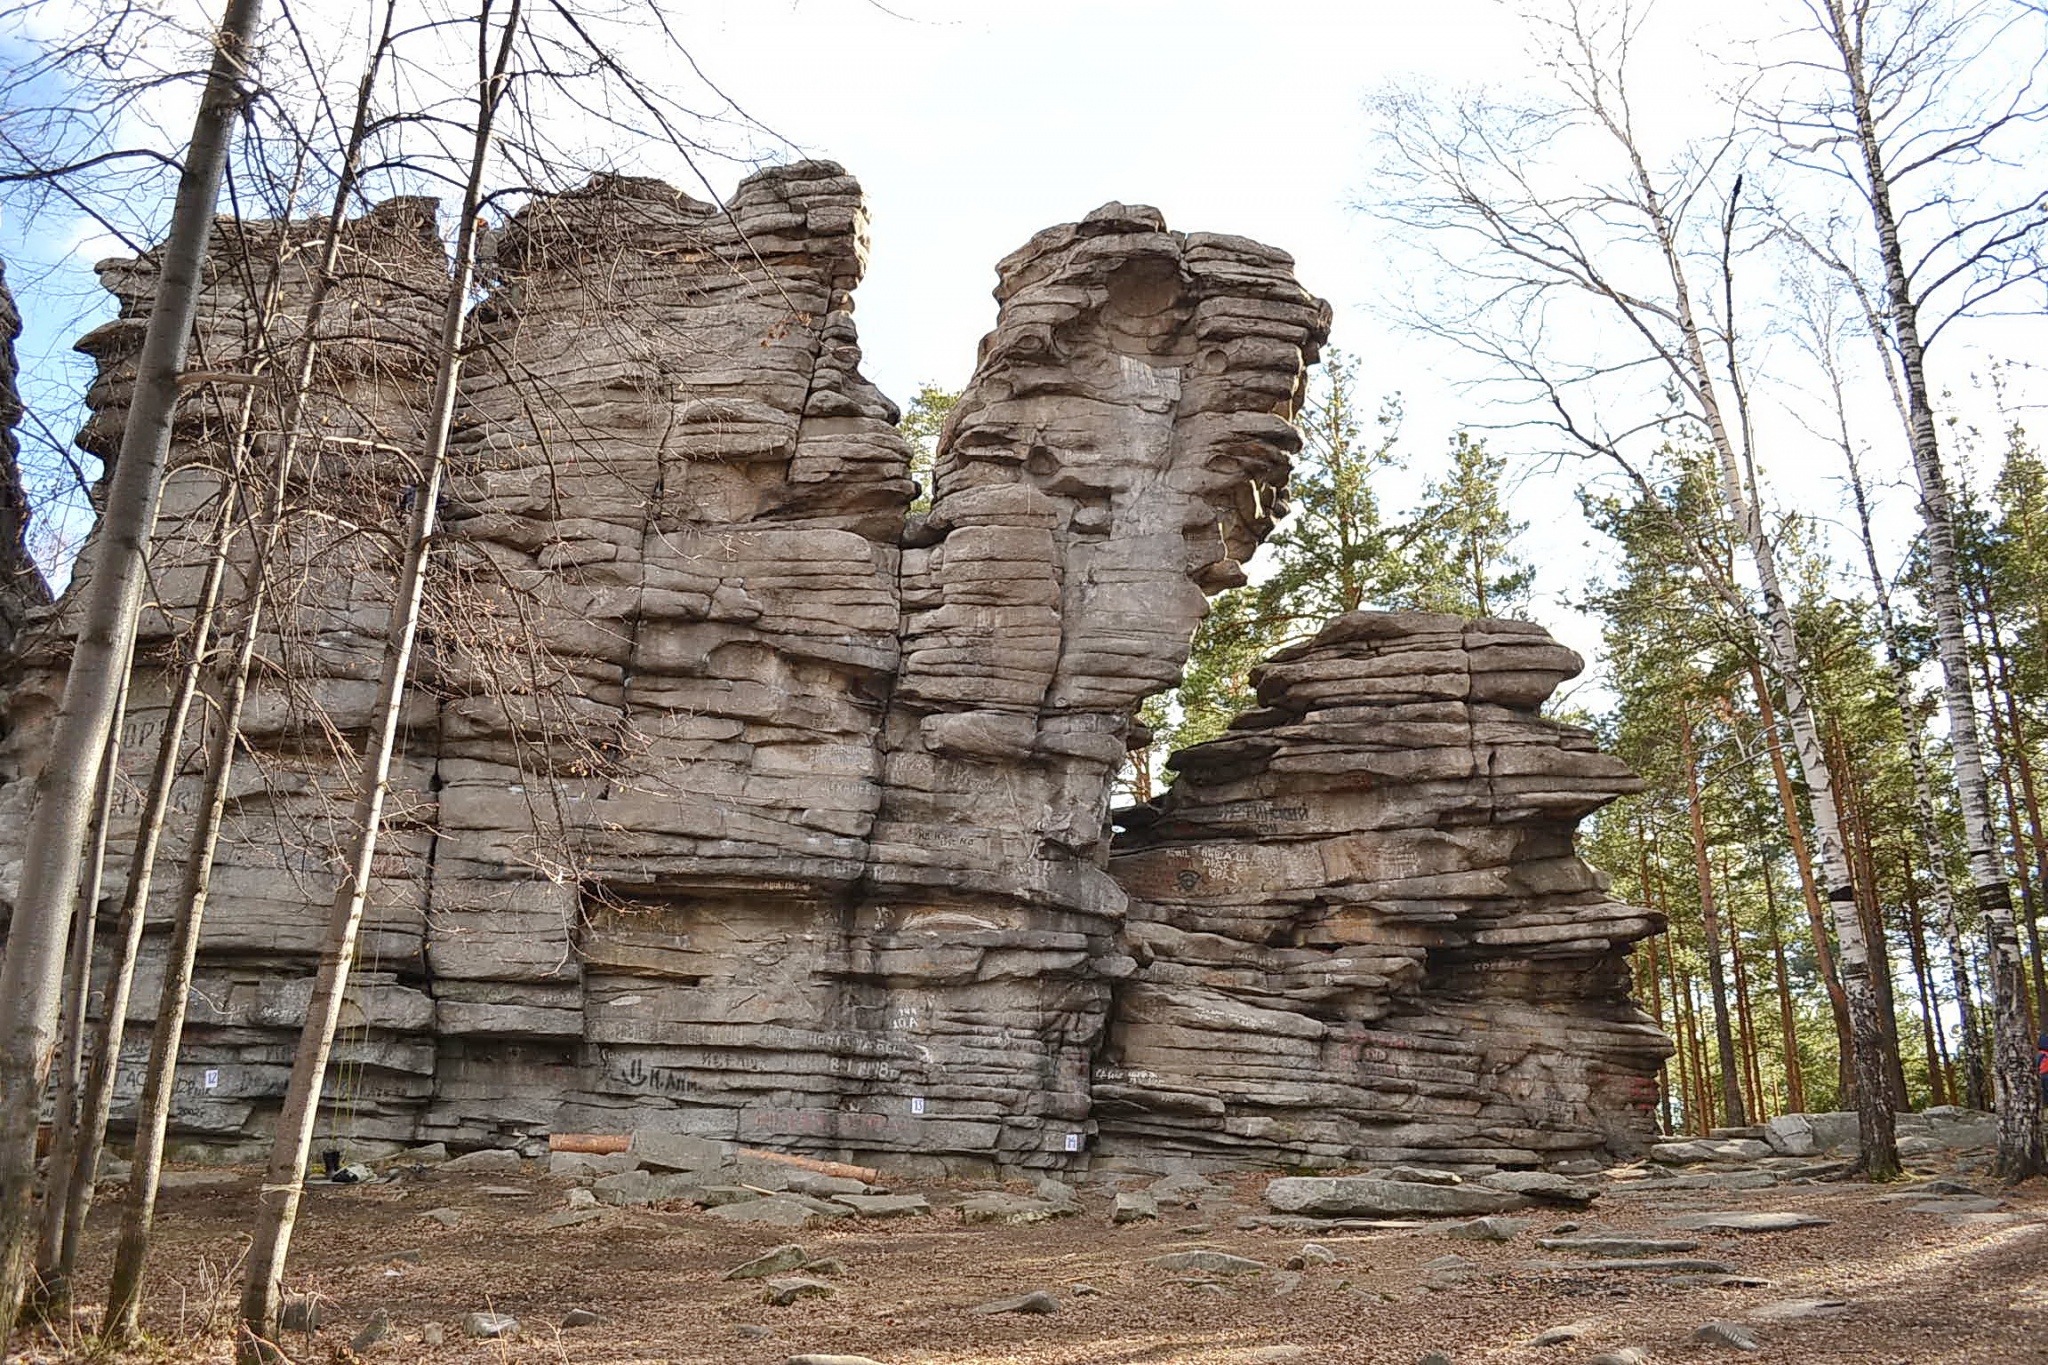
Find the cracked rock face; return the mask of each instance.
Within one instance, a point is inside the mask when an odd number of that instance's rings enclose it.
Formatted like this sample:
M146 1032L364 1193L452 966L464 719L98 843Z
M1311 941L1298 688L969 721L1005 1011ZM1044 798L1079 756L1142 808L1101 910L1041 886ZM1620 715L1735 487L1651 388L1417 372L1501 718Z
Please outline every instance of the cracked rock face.
M1522 1165L1636 1145L1647 1130L1653 1078L1670 1046L1629 997L1626 949L1663 922L1608 895L1606 877L1575 856L1572 834L1580 817L1641 784L1582 730L1539 717L1537 708L1582 662L1531 623L1414 613L1354 613L1335 618L1311 641L1285 649L1254 674L1261 704L1221 738L1176 755L1178 781L1154 804L1125 814L1110 869L1131 896L1126 938L1140 966L1122 988L1093 1093L1107 1155L1176 1152L1222 1161L1323 1164L1399 1162L1422 1156L1441 1166Z
M1627 1003L1622 954L1650 920L1607 899L1570 850L1571 825L1628 779L1533 708L1575 661L1528 626L1385 617L1368 663L1357 617L1267 669L1267 708L1189 759L1182 784L1111 850L1109 800L1140 702L1177 682L1195 623L1282 513L1303 375L1329 325L1282 253L1236 237L1170 232L1153 209L1115 204L1038 236L999 265L999 317L941 440L930 511L917 515L895 407L862 377L851 303L868 245L860 188L838 166L812 161L755 174L722 207L624 176L530 204L495 237L458 400L441 551L343 1058L343 1111L366 1138L500 1145L555 1131L669 1130L938 1172L1116 1162L1377 1159L1381 1153L1578 1152L1634 1133L1629 1087L1653 1070L1659 1043ZM352 226L351 314L318 367L316 459L289 522L293 586L258 694L207 923L180 1128L220 1143L259 1138L276 1103L336 865L349 762L364 727L431 367L417 310L444 268L418 201L397 201ZM131 773L145 771L232 434L224 406L183 416L159 556L168 586L137 669ZM149 261L103 267L124 317L89 340L104 369L88 440L118 432L128 340L152 287ZM66 645L61 610L16 656L41 683L6 703L12 721L53 694ZM214 369L254 353L258 320L223 294L199 324ZM221 290L233 257L305 243L319 224L249 225L216 248ZM36 727L21 724L0 748L0 816L26 803ZM1404 650L1420 676L1465 680L1457 696L1388 701ZM288 265L270 327L288 339L307 280ZM20 850L0 831L0 878Z
M18 463L19 443L14 431L24 414L18 390L14 342L21 332L21 319L5 281L4 266L0 266L0 657L4 657L32 612L48 603L49 591L27 547L27 531L31 514Z

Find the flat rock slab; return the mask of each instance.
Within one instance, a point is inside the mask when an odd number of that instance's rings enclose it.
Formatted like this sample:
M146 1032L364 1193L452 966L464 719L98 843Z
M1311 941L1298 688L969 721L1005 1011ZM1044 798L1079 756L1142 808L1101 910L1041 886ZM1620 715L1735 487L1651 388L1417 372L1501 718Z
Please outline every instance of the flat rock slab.
M550 1215L544 1220L544 1226L550 1229L561 1229L600 1220L603 1216L602 1210L593 1208L585 1208L561 1211Z
M1642 1258L1678 1255L1700 1249L1699 1241L1616 1237L1547 1237L1536 1240L1541 1249L1610 1259L1621 1258Z
M1748 1310L1745 1316L1750 1322L1765 1323L1791 1323L1836 1318L1845 1315L1850 1309L1850 1301L1839 1299L1789 1299L1766 1304Z
M1589 1319L1547 1329L1539 1333L1527 1343L1530 1347L1547 1348L1568 1343L1596 1331L1599 1325Z
M927 1199L917 1195L884 1195L838 1194L831 1197L833 1202L847 1206L861 1219L879 1219L929 1215L933 1211Z
M759 1255L729 1270L724 1277L727 1281L754 1278L763 1278L803 1267L811 1258L805 1248L797 1244L783 1244Z
M828 1212L813 1202L779 1196L715 1207L707 1210L708 1215L731 1223L790 1228L804 1228L834 1217L851 1217L852 1209L839 1208Z
M1735 1273L1733 1267L1721 1262L1683 1257L1649 1257L1641 1258L1613 1257L1571 1262L1539 1260L1523 1263L1530 1269L1548 1272L1595 1272L1618 1271L1645 1272L1675 1272L1716 1275L1731 1275Z
M829 1354L803 1354L790 1356L783 1365L882 1365L882 1363L867 1357Z
M1273 1268L1266 1263L1237 1255L1207 1249L1197 1249L1150 1258L1148 1264L1168 1271L1209 1275L1230 1275L1268 1271Z
M834 1286L824 1281L806 1277L768 1278L764 1283L764 1299L773 1306L788 1306L805 1297L830 1297L836 1292Z
M969 1224L1026 1225L1072 1215L1078 1212L1078 1205L1004 1193L992 1193L974 1196L961 1202L957 1207L961 1220Z
M1365 1177L1283 1177L1269 1182L1264 1195L1268 1206L1277 1212L1328 1217L1402 1217L1406 1216L1469 1217L1506 1212L1528 1206L1530 1199L1517 1193L1469 1185L1445 1186L1401 1182Z
M1509 1241L1532 1224L1534 1220L1499 1216L1487 1216L1467 1222L1449 1225L1442 1228L1443 1235L1449 1238L1503 1243Z
M1708 1346L1744 1352L1754 1352L1762 1349L1762 1343L1754 1330L1743 1323L1714 1320L1699 1326L1692 1335L1693 1340Z
M1779 1177L1768 1170L1739 1170L1722 1173L1704 1173L1640 1180L1609 1191L1612 1196L1654 1196L1661 1193L1705 1190L1726 1191L1759 1190L1773 1188L1779 1184Z
M1722 1211L1675 1215L1662 1220L1666 1226L1682 1230L1737 1233L1771 1233L1831 1225L1832 1220L1814 1215L1795 1211L1756 1212L1744 1211Z
M1016 1297L977 1305L972 1311L979 1315L1019 1314L1028 1315L1050 1315L1058 1313L1058 1302L1048 1291L1038 1290Z
M1427 1221L1416 1219L1343 1218L1321 1218L1302 1215L1250 1215L1236 1219L1235 1226L1240 1230L1252 1231L1264 1229L1327 1232L1332 1230L1378 1232L1411 1230L1427 1226Z
M1956 1197L1931 1199L1909 1205L1905 1211L1911 1213L1946 1215L1982 1214L1996 1212L2004 1207L2003 1201L1993 1198L1981 1197Z
M1477 1183L1490 1189L1521 1195L1535 1202L1581 1209L1588 1207L1602 1192L1596 1188L1552 1173L1536 1171L1500 1172L1482 1177Z
M1773 1156L1777 1152L1769 1142L1754 1139L1739 1138L1723 1140L1706 1139L1683 1142L1660 1143L1650 1148L1650 1159L1661 1164L1684 1165L1705 1162L1745 1162Z
M510 1338L518 1333L518 1323L513 1316L491 1312L472 1312L463 1319L464 1334L474 1339L491 1340Z
M732 1159L731 1144L685 1135L642 1131L633 1134L629 1151L644 1165L661 1170L696 1172L715 1171Z

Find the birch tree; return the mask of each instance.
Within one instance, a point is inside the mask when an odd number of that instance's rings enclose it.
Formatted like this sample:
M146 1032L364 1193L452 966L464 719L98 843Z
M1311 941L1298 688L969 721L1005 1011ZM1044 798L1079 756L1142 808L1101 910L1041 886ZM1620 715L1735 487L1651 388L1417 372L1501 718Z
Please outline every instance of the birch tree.
M1608 461L1653 502L1655 489L1634 449L1645 436L1696 431L1715 457L1723 513L1747 555L1761 609L1704 549L1699 563L1730 623L1747 623L1758 653L1776 676L1813 815L1813 829L1850 1017L1863 1167L1872 1179L1890 1179L1899 1168L1886 1078L1888 1045L1871 975L1873 970L1802 649L1759 493L1737 272L1743 209L1740 141L1731 134L1658 161L1637 121L1629 64L1645 13L1625 4L1601 13L1573 2L1537 24L1545 39L1545 73L1558 95L1551 102L1519 106L1476 98L1449 107L1421 94L1389 95L1379 106L1389 191L1378 212L1434 254L1459 295L1417 305L1417 324L1480 355L1517 386L1571 451ZM1592 352L1572 351L1574 324L1607 339ZM1562 184L1551 170L1565 154L1574 158ZM1605 415L1623 402L1634 416L1618 424Z
M2040 79L2044 14L2027 6L1938 0L1806 0L1814 53L1782 67L1794 84L1769 114L1786 159L1851 185L1869 227L1860 258L1847 262L1848 271L1873 282L1884 342L1903 397L1905 433L1918 486L1943 695L1975 904L1989 938L1999 1175L2017 1181L2042 1170L2041 1122L2027 1009L2026 973L2006 870L2000 854L1974 692L1957 562L1956 521L1929 363L1930 350L1953 325L1980 312L2041 303L2048 272L2048 200L2037 177L2010 173L2043 148L2038 126L2048 115L2048 91Z
M12 1324L23 1300L34 1241L33 1192L38 1105L51 1061L72 896L76 888L100 755L107 744L141 605L145 556L161 485L208 242L236 115L251 93L248 59L262 0L228 0L181 174L170 232L163 252L161 285L138 361L126 429L97 534L91 579L25 844L22 886L11 923L4 968L0 968L0 1093L10 1097L0 1108L0 1325Z
M479 216L493 133L522 25L522 0L509 0L493 36L491 0L485 0L477 20L477 62L473 140L458 222L454 269L443 304L433 395L405 559L386 634L387 641L371 732L365 748L352 822L357 838L346 876L337 890L265 1180L259 1195L240 1308L242 1328L236 1351L243 1361L275 1360L282 1277L294 1228L321 1095L373 873L405 690L425 592L428 555L432 546L454 415L477 258Z

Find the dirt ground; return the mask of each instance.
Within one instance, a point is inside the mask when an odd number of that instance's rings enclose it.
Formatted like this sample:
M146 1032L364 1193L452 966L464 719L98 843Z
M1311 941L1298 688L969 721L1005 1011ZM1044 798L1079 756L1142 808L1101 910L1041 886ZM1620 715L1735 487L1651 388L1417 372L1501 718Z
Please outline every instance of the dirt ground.
M312 1189L294 1246L290 1288L318 1296L322 1330L286 1338L295 1362L354 1361L348 1342L381 1307L395 1329L367 1358L379 1362L555 1362L559 1365L779 1365L798 1352L867 1356L890 1365L1242 1365L1290 1359L1309 1365L1414 1365L1426 1351L1444 1351L1456 1365L1573 1365L1630 1346L1653 1362L1732 1361L1987 1365L2048 1361L2048 1188L1997 1191L2003 1210L1962 1216L1912 1211L1897 1187L1810 1183L1756 1192L1608 1193L1586 1213L1533 1209L1537 1221L1507 1244L1447 1239L1440 1228L1315 1234L1341 1261L1286 1272L1308 1233L1237 1227L1258 1205L1264 1177L1240 1177L1198 1208L1166 1207L1159 1222L1112 1226L1106 1190L1084 1187L1080 1215L1027 1227L964 1226L949 1206L980 1186L898 1182L892 1189L926 1194L939 1211L929 1216L792 1231L730 1225L695 1208L611 1209L581 1225L550 1230L569 1184L542 1176L469 1176L428 1172L397 1183ZM231 1182L165 1190L147 1316L151 1344L118 1360L224 1361L255 1172L236 1172ZM1542 1269L1535 1238L1562 1224L1701 1241L1693 1256L1726 1262L1755 1284L1699 1284L1656 1273ZM757 1281L725 1282L726 1269L786 1240L843 1263L833 1296L770 1308ZM13 1341L25 1362L82 1360L99 1304L118 1195L108 1192L96 1210L77 1322ZM1848 1299L1835 1318L1757 1326L1764 1349L1749 1356L1692 1341L1695 1328L1788 1299ZM1828 1226L1743 1236L1675 1232L1662 1221L1684 1211L1799 1210L1835 1220ZM1192 1248L1214 1248L1268 1263L1273 1270L1208 1280L1148 1265L1149 1258ZM974 1306L1044 1288L1059 1301L1053 1316L976 1315ZM463 1315L483 1309L516 1316L516 1339L478 1343L462 1334ZM1478 1262L1461 1283L1428 1289L1424 1264L1450 1254ZM1527 1344L1536 1333L1570 1322L1592 1324L1578 1340L1548 1349ZM565 1331L556 1326L575 1307L597 1311L600 1324ZM421 1216L440 1207L463 1212L453 1229Z

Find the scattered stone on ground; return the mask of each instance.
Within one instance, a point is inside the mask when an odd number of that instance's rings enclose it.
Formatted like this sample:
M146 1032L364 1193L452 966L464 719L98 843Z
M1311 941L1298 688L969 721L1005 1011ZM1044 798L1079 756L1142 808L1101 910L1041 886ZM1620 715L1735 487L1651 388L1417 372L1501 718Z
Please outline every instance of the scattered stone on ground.
M1444 1236L1455 1239L1503 1243L1511 1240L1531 1224L1533 1220L1499 1216L1488 1216L1468 1221L1445 1225L1442 1229Z
M766 1277L802 1267L810 1258L809 1253L799 1244L789 1243L774 1247L730 1269L723 1277L727 1281Z
M392 1334L392 1317L387 1309L377 1308L367 1323L352 1337L350 1349L358 1355L367 1354Z
M929 1215L933 1211L927 1199L920 1195L883 1195L837 1194L832 1196L832 1201L850 1207L857 1216L866 1219L880 1219Z
M1597 1324L1591 1321L1579 1321L1546 1329L1531 1339L1528 1344L1537 1348L1553 1347L1574 1341L1597 1330Z
M786 1307L806 1297L829 1297L835 1293L835 1287L824 1281L809 1277L768 1278L764 1285L766 1301L774 1306Z
M1515 1193L1470 1185L1448 1186L1399 1182L1368 1177L1282 1177L1267 1183L1265 1201L1275 1212L1330 1217L1471 1216L1500 1213L1527 1206L1529 1200Z
M1007 1193L997 1192L972 1196L956 1206L961 1222L971 1224L1026 1225L1072 1215L1077 1211L1077 1206Z
M1116 1194L1112 1212L1112 1223L1123 1224L1147 1220L1156 1220L1159 1216L1158 1200L1151 1193L1144 1191L1124 1191Z
M1845 1299L1792 1299L1773 1302L1748 1309L1746 1315L1749 1321L1761 1323L1793 1323L1840 1317L1849 1311L1851 1304Z
M1807 1228L1828 1226L1833 1220L1790 1209L1771 1211L1724 1211L1680 1214L1663 1218L1665 1226L1683 1230L1750 1234L1783 1232Z
M487 1311L475 1311L466 1315L463 1320L463 1328L466 1335L473 1339L490 1340L510 1338L517 1334L518 1326L517 1319L510 1315Z
M604 1322L603 1316L594 1310L579 1307L570 1309L564 1316L560 1324L561 1329L568 1330L597 1326Z
M1692 1339L1705 1345L1743 1352L1753 1352L1762 1349L1761 1340L1753 1329L1742 1323L1719 1320L1712 1320L1695 1329Z
M1020 1296L984 1303L972 1308L974 1313L986 1316L1010 1313L1029 1315L1050 1315L1058 1313L1058 1302L1048 1291L1038 1290Z
M1538 1203L1584 1209L1600 1196L1600 1191L1595 1187L1546 1172L1534 1171L1513 1171L1495 1173L1481 1177L1478 1183L1485 1187L1523 1196Z
M424 1219L433 1221L446 1228L453 1228L459 1225L462 1220L461 1210L443 1207L427 1211L418 1216Z
M1193 1249L1150 1258L1149 1264L1171 1272L1204 1275L1233 1275L1269 1271L1273 1267L1262 1261L1209 1249Z

